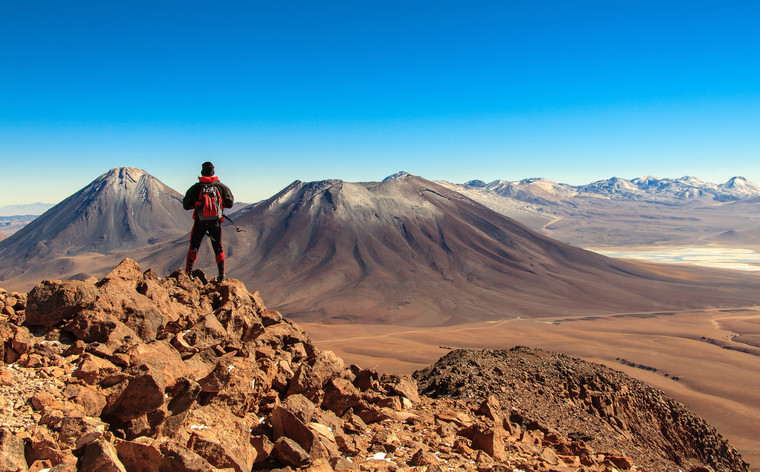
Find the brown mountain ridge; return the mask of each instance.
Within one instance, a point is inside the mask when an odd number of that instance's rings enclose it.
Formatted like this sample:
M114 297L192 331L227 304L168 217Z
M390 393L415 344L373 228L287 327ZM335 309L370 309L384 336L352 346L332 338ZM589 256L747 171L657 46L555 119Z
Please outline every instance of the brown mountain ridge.
M108 171L77 192L44 213L8 238L0 242L0 280L19 278L17 285L30 285L42 277L86 277L90 275L102 275L123 257L116 256L115 260L100 256L125 252L134 258L139 251L187 234L191 225L182 207L182 195L143 170L130 167L120 167Z
M229 274L260 290L276 307L296 320L359 323L390 323L416 325L435 325L530 316L623 312L726 305L737 306L758 302L758 278L726 275L720 272L653 269L606 257L553 240L440 185L415 176L409 175L383 182L351 183L335 180L305 183L297 181L273 197L234 214L237 225L246 229L245 233L225 232ZM147 264L167 272L181 265L187 244L182 240L143 259ZM214 261L207 246L200 260Z

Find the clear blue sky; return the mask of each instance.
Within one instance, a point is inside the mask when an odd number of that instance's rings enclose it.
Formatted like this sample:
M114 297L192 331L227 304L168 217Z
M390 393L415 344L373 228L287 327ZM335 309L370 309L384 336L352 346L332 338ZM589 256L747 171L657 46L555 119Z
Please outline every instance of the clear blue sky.
M337 178L352 181L377 180L399 170L454 182L535 177L576 184L612 177L693 175L716 183L738 174L760 183L760 2L752 1L409 1L86 1L0 0L0 155L4 177L0 205L60 201L114 166L141 167L182 193L195 179L204 160L214 161L219 175L244 202L268 197L292 181Z

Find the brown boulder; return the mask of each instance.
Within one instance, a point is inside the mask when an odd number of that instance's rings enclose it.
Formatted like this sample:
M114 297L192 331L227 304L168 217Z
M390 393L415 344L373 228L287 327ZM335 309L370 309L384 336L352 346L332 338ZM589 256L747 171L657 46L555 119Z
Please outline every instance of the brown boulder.
M491 419L498 425L502 425L504 422L505 416L498 398L494 395L489 395L480 405L477 411L478 413Z
M322 390L325 383L333 377L342 374L345 366L344 362L331 351L322 351L316 356L307 360L300 365L290 385L287 395L298 394L302 394L314 401L320 401L323 394Z
M48 472L52 467L52 462L48 460L37 460L29 465L29 472L39 472L43 471Z
M112 270L101 279L97 284L100 287L111 284L126 285L135 286L138 281L142 279L143 275L137 262L129 258L125 258Z
M172 387L169 394L171 399L168 405L168 410L173 414L178 414L189 409L196 400L201 392L201 388L199 384L193 380L188 378L182 378Z
M118 350L124 351L139 343L139 336L114 316L107 312L96 309L87 309L81 311L64 326L64 330L71 333L78 339L90 343L89 350L100 353L105 356L113 355ZM103 345L98 351L92 343L98 343Z
M183 353L188 352L196 352L219 345L227 338L228 332L216 317L212 314L208 314L195 323L190 330L183 331L177 334L173 343L174 347Z
M128 292L119 294L121 299L116 310L118 314L118 318L129 328L137 334L143 341L148 342L155 340L160 332L164 329L167 319L159 309L153 304L151 300L135 291ZM116 298L113 294L109 293L111 297Z
M11 341L10 346L19 355L27 354L35 344L35 338L26 327L20 326L15 327L16 332Z
M238 417L225 408L215 405L207 405L202 407L190 410L184 421L184 430L180 437L188 437L187 446L194 452L217 468L231 468L238 472L250 470L256 458L256 450L250 443L250 431L253 426L249 420Z
M275 368L276 370L269 383L278 392L284 395L286 393L291 381L295 375L289 361L284 359L277 362Z
M32 433L30 437L25 438L25 452L27 461L32 462L39 460L50 460L53 464L66 463L75 463L76 459L70 449L62 450L55 439L46 428L37 428Z
M352 434L336 434L335 439L340 451L350 456L355 456L367 451L370 446L368 441L361 436Z
M160 311L164 318L166 324L178 322L182 314L188 314L187 308L182 305L173 302L170 297L168 290L161 285L158 280L154 280L150 274L146 272L144 280L139 282L136 288L138 292L148 298Z
M255 341L257 346L266 346L276 350L284 350L286 346L301 342L308 341L306 334L287 319L283 319L282 322L266 327L263 333L257 337Z
M8 363L14 363L18 358L18 353L15 353L10 346L15 333L14 329L15 327L4 320L0 320L0 361ZM10 359L9 357L12 357L16 359Z
M85 352L81 358L77 367L72 373L72 377L80 379L86 383L92 385L96 385L105 379L116 374L121 374L121 369L109 361Z
M62 463L52 467L48 472L78 472L75 463Z
M609 454L605 458L612 463L618 468L625 470L631 469L634 465L633 460L629 457L621 455Z
M437 457L433 453L426 451L422 449L418 449L412 456L407 463L408 465L413 466L428 466L437 465L439 461Z
M539 456L540 459L551 465L556 465L560 464L561 459L559 457L553 449L549 447L544 447Z
M378 372L368 369L358 371L353 382L361 391L376 390L380 389L379 377Z
M173 385L179 379L185 377L189 377L196 373L184 362L179 354L166 340L162 340L149 343L137 345L127 351L128 360L127 364L131 366L144 364L162 373L165 385Z
M262 462L269 458L272 452L274 445L270 439L270 438L265 435L256 435L251 438L251 444L254 448L256 452L256 457L254 463L257 464Z
M313 422L319 423L324 425L331 429L333 433L343 432L343 420L336 415L332 411L320 408L315 411L312 421Z
M411 377L404 375L394 376L394 377L390 382L390 390L400 396L409 400L414 404L419 403L420 399L417 383Z
M480 449L477 453L475 461L476 465L478 471L490 471L491 469L496 463L492 457L485 452Z
M70 449L77 450L88 444L101 438L108 426L98 419L90 417L67 416L62 419L59 434L59 440L61 445Z
M159 408L164 402L164 395L165 385L162 373L144 365L142 371L138 373L135 376L115 387L108 397L107 403L102 416L123 422L133 419Z
M30 325L39 325L51 328L61 322L74 316L84 309L95 303L99 295L98 289L91 284L79 281L68 281L44 280L29 292L26 309L26 323Z
M41 391L33 394L29 401L33 409L38 411L42 410L47 407L54 405L60 409L60 403L56 399L51 393L45 391Z
M233 309L225 308L220 308L214 312L219 321L226 327L226 331L234 338L246 343L256 338L264 332L265 328L255 310L252 306L241 306L243 307Z
M188 372L188 376L194 380L199 381L212 373L217 366L220 355L213 349L205 349L184 360L183 363Z
M310 451L314 443L315 435L307 426L313 415L314 406L304 396L297 395L288 398L286 402L275 407L270 415L269 420L272 426L273 433L272 437L276 440L282 437L287 437L295 441L306 451ZM292 399L297 397L298 401L292 401Z
M314 438L311 449L308 451L312 459L331 459L341 456L340 451L334 434L330 427L316 422L312 422L307 425L309 429L313 434Z
M79 472L127 472L124 466L118 458L117 452L113 445L103 440L98 440L88 444L84 449L77 463L77 468Z
M213 370L206 376L198 381L201 386L203 392L207 392L216 393L225 388L225 387L232 377L231 373L234 368L234 353L228 353L218 359L218 360Z
M317 409L315 405L309 399L302 395L296 394L285 399L281 405L284 408L304 423L308 423L312 420Z
M279 323L283 320L283 318L279 311L271 309L264 309L260 311L260 315L263 325L266 327ZM258 291L253 294L258 296Z
M229 309L234 309L244 307L249 307L255 310L260 310L265 308L258 293L252 294L248 291L244 283L236 279L229 279L222 284L217 289L220 299L220 308Z
M322 401L322 406L342 416L349 408L358 407L361 403L361 392L349 380L337 377L330 379L324 387L324 397Z
M436 419L446 422L455 424L456 426L464 428L473 425L472 419L466 414L460 411L452 410L447 410L439 412L435 415Z
M0 470L16 472L25 472L28 470L25 455L25 445L23 440L13 434L8 430L4 428L0 428Z
M317 459L310 464L303 472L334 472L334 470L327 459Z
M95 388L74 384L68 384L64 390L64 396L83 407L85 416L99 417L103 409L106 405L106 397L103 395Z
M128 472L160 472L165 459L158 447L153 444L155 440L145 437L139 437L132 441L117 440L115 444L118 457Z
M383 429L374 434L370 442L374 445L379 446L384 450L389 453L393 452L400 446L400 441L397 435L392 431L388 429Z
M215 472L216 470L209 462L188 448L168 438L164 438L155 441L153 445L157 447L163 457L163 461L160 469L161 471L182 472Z
M262 394L262 376L258 369L258 365L249 358L238 356L226 358L229 362L219 363L226 365L227 372L226 381L209 401L209 403L223 405L238 416L243 417L250 411L256 411ZM204 383L200 380L199 384L204 388Z
M312 461L309 455L297 442L290 438L283 436L276 440L273 450L272 456L285 466L300 468L309 465Z
M507 437L506 431L500 427L489 428L479 424L472 428L473 435L472 438L472 448L484 451L497 461L505 461L507 457L505 450L505 441Z

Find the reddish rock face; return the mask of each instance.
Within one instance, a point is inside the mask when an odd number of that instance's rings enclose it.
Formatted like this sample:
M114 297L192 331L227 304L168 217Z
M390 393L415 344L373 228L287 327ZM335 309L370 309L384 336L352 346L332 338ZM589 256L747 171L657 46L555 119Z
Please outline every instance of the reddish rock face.
M12 471L26 471L28 467L24 453L24 440L3 428L0 428L0 469Z
M99 293L97 289L91 284L79 281L52 281L48 280L40 283L29 293L26 312L26 323L33 326L38 325L50 328L63 321L71 318L86 308L92 306L97 300Z
M457 470L485 472L521 470L632 470L642 463L651 471L673 470L677 461L695 471L704 466L720 472L749 470L733 449L705 424L661 394L641 389L629 378L618 386L594 367L538 351L515 351L524 363L511 369L508 355L498 360L498 375L488 360L489 353L466 352L448 356L426 373L418 374L423 392L449 396L437 399L419 393L417 382L406 376L390 375L346 365L330 351L320 351L297 326L263 304L259 296L234 279L215 285L178 271L163 279L127 260L100 281L76 282L44 281L26 296L0 291L0 304L10 308L0 318L0 344L5 364L0 368L0 470L103 471L121 472L299 470L315 472L349 470ZM521 397L571 416L559 407L570 398L590 416L585 421L610 425L603 434L619 441L596 445L592 429L567 429L562 422L524 407ZM506 375L515 386L521 378L528 382L506 396L498 393ZM702 453L686 449L687 442L701 443ZM657 418L657 436L643 418ZM648 436L634 437L634 431L650 431ZM531 396L539 390L544 394L539 401ZM548 366L562 366L560 376Z
M104 441L96 441L86 446L77 464L78 471L87 472L126 472L125 467L118 458L116 448L111 444Z

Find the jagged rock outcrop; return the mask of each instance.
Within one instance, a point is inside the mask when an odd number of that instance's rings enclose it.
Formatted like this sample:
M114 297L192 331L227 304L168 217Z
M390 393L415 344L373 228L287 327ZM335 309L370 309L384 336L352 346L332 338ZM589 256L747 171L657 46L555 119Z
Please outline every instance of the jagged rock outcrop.
M553 437L551 441L565 443L562 447L553 449L560 455L575 442L581 442L596 450L621 452L618 459L610 459L619 469L630 462L649 470L696 470L704 465L715 471L741 471L750 469L736 451L706 422L660 391L617 371L568 356L524 347L517 347L510 350L453 351L433 365L414 374L423 393L436 397L449 397L484 401L480 411L500 423L500 408L509 412L504 422L541 431L541 438ZM623 452L632 459L623 460Z
M642 463L627 449L596 449L592 443L547 426L543 418L530 421L503 398L472 399L434 398L419 394L416 383L409 377L383 374L353 365L348 366L331 352L318 350L300 328L265 306L258 294L234 279L215 285L197 271L193 279L179 271L163 278L127 259L100 281L43 281L27 294L0 292L0 345L3 363L0 367L0 468L4 470L99 471L218 471L283 470L331 471L462 470L485 472L511 470L562 471L660 470L655 463ZM695 467L744 464L724 441L698 461L690 457L680 463ZM591 397L589 407L606 406L605 389L580 376L578 387L593 393L577 395L577 403ZM686 437L667 437L675 454L681 454ZM708 428L701 444L708 445L718 436ZM686 411L674 410L690 424L698 424ZM635 446L659 452L659 444L640 443ZM637 439L619 426L623 438ZM635 408L635 398L624 404Z

